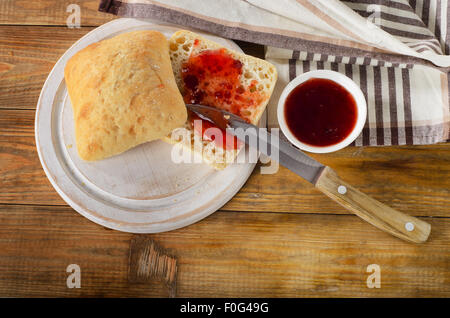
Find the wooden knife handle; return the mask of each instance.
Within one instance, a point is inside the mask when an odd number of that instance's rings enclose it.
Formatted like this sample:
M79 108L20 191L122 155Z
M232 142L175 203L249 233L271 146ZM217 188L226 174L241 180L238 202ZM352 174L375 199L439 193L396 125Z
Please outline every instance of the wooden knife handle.
M422 243L427 240L431 230L431 225L417 218L405 214L391 208L359 191L340 179L336 172L329 167L325 167L321 174L316 182L315 186L329 197L358 216L376 227L397 237L410 242L418 243Z

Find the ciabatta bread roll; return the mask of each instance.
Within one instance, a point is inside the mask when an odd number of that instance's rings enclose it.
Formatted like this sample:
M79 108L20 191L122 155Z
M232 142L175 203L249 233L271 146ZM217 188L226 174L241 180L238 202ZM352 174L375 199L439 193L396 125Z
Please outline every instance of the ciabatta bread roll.
M89 161L102 159L119 154L140 144L164 137L174 129L183 125L188 117L183 99L177 87L170 60L168 41L164 35L156 31L135 31L126 33L92 44L75 54L67 63L65 70L65 79L73 109L77 150L81 158Z

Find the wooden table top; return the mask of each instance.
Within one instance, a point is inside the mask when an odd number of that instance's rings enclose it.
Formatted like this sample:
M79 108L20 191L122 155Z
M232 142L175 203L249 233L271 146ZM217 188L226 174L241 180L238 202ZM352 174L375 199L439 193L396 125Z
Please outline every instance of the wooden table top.
M427 221L433 226L429 241L421 245L407 243L382 232L340 207L305 181L283 168L275 175L260 175L256 170L238 194L220 210L196 224L170 232L147 235L137 235L110 230L85 219L66 204L53 189L40 164L35 147L34 128L35 109L42 85L57 59L81 36L115 17L97 12L98 0L70 1L81 6L81 28L69 29L66 25L68 2L53 0L27 1L1 0L0 8L0 296L59 296L68 297L93 296L260 297L450 297L450 144L422 146L372 147L350 147L332 154L314 155L316 159L338 171L341 177L365 193L394 208ZM69 264L78 264L81 270L81 288L68 288L66 281L70 274L66 271ZM381 272L381 288L369 288L367 267L372 264L378 264ZM263 54L262 47L238 41L245 52L258 56ZM152 255L147 271L143 271L138 259L145 251Z

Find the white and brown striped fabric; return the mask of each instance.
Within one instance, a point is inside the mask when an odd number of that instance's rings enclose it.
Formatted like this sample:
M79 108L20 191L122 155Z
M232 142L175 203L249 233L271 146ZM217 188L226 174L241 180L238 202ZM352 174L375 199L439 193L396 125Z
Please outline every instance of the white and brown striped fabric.
M168 0L164 1L142 0L101 0L99 10L127 17L150 18L211 32L224 37L267 45L266 58L276 66L279 72L279 79L272 99L268 107L268 127L277 127L276 108L279 95L286 84L300 73L315 69L328 69L338 71L350 77L360 85L368 102L368 119L362 133L355 142L356 146L373 145L429 144L448 141L450 137L449 81L450 61L450 0L276 0Z

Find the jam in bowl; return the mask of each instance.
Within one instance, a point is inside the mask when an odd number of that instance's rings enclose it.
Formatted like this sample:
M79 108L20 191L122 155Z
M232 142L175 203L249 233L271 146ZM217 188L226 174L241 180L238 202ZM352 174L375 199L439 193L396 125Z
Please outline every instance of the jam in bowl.
M359 87L349 78L337 72L324 70L318 70L305 73L297 77L286 86L280 97L277 114L281 130L290 142L302 150L319 153L328 153L344 148L355 140L361 132L366 120L367 108L364 96Z

